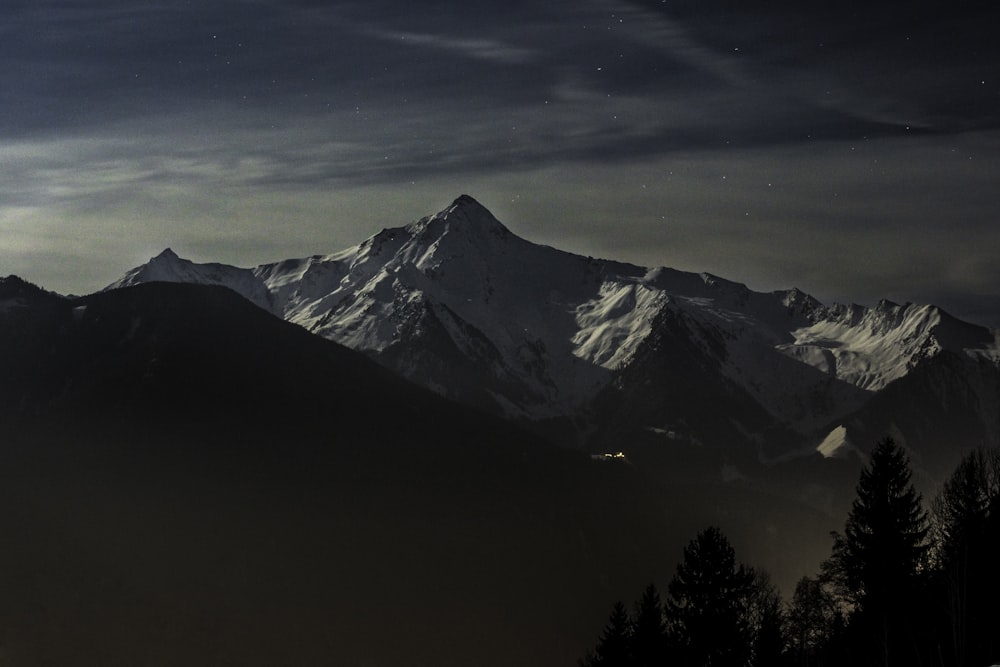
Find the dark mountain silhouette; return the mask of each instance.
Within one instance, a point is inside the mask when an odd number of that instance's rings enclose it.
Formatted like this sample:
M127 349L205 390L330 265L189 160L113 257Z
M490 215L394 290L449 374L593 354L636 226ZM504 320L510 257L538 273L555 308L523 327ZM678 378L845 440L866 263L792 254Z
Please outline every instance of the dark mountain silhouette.
M222 665L331 664L437 665L570 664L587 643L611 596L641 585L650 571L666 570L675 547L663 495L628 465L599 464L582 454L560 449L496 418L459 406L407 382L362 356L269 315L225 288L155 283L74 299L58 298L12 278L0 284L5 305L0 314L0 533L0 652L13 664L131 665L148 664Z

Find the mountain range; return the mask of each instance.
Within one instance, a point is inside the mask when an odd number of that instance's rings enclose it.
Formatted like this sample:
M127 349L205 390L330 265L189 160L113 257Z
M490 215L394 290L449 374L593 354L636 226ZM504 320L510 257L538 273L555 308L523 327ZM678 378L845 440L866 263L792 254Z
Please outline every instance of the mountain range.
M739 465L766 464L818 452L827 457L861 453L886 434L900 440L933 478L950 469L956 451L1000 441L1000 338L997 331L956 319L935 306L881 302L872 307L822 303L798 289L761 293L720 277L579 256L518 238L472 197L463 195L439 213L398 228L385 229L357 246L333 253L245 268L190 262L168 250L124 275L107 289L158 281L224 285L272 314L362 353L396 373L445 396L519 422L561 443L594 451L706 447Z
M589 648L614 600L634 598L649 581L664 586L687 541L708 524L722 526L745 562L767 569L786 594L830 552L829 531L841 528L865 451L886 434L906 444L928 495L969 447L997 444L1000 426L1000 365L996 333L924 304L825 305L796 288L764 294L719 277L578 256L517 238L473 198L462 196L438 214L381 233L345 251L247 268L190 262L167 250L98 293L75 298L54 294L13 276L0 281L0 464L0 664L36 665L239 664L570 665Z

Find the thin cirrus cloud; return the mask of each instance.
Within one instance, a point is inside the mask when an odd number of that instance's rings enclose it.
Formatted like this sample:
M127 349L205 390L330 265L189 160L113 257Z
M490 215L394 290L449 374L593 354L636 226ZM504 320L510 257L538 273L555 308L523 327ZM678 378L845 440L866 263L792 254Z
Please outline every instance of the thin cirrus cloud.
M521 47L490 39L470 39L454 37L446 35L389 30L373 28L361 30L366 34L379 40L396 43L405 46L412 46L437 50L453 55L503 64L529 64L537 57L536 50Z

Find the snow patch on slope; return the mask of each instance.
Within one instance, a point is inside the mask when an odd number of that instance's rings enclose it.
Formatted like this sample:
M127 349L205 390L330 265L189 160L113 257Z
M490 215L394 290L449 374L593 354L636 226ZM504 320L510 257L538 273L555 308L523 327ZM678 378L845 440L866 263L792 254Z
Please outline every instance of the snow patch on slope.
M851 453L857 453L856 449L848 440L846 427L841 425L831 431L821 443L816 447L816 451L820 453L824 458L844 458Z
M932 333L942 320L942 312L934 306L897 305L883 300L874 310L855 306L836 306L828 310L828 315L809 326L792 331L795 342L778 346L779 350L799 361L870 392L878 391L891 382L906 375L916 362L939 353L942 347Z
M621 366L630 359L641 342L650 334L655 316L667 301L666 294L641 284L607 281L602 284L597 295L576 307L575 320L579 328L571 338L574 347L573 354L598 366L612 370Z

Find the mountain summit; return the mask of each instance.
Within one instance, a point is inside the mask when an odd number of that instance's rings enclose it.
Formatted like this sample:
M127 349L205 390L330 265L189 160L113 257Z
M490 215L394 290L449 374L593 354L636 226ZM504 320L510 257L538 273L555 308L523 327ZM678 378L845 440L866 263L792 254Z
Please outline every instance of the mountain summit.
M913 407L902 398L882 405L909 383L905 396L928 393L924 378L940 371L979 374L961 417L976 419L976 438L995 441L1000 431L993 395L1000 392L992 378L1000 362L996 332L957 320L935 307L883 302L874 307L825 305L798 289L762 293L716 276L581 257L516 237L474 198L463 194L441 212L401 227L385 229L357 246L334 253L261 265L251 269L186 261L168 250L113 284L111 288L158 280L226 285L261 307L312 332L362 352L405 377L459 401L535 424L566 440L599 449L643 442L649 447L709 445L768 460L804 450L837 456L870 437L871 405L901 415L890 427L898 439L917 445L921 437L902 414Z
M260 283L252 270L217 263L199 264L180 257L171 249L167 248L144 264L129 271L123 277L106 287L104 291L117 288L153 282L163 282L220 285L230 288L257 305L267 310L271 310L269 293L266 287Z
M473 226L481 230L486 230L492 233L509 234L505 226L485 207L471 196L463 194L456 198L451 205L436 216L431 218L439 218L448 219L458 224Z

